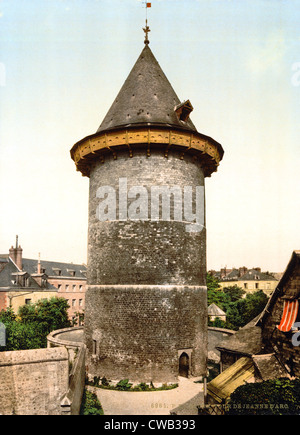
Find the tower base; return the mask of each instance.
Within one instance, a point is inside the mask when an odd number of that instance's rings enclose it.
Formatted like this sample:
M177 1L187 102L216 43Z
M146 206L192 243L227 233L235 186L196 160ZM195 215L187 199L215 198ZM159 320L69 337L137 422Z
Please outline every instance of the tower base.
M207 364L207 288L203 286L143 285L93 285L87 287L86 297L85 324L85 340L87 347L87 355L88 373L92 376L98 376L115 380L128 379L135 382L151 382L161 383L176 382L179 376L205 376Z

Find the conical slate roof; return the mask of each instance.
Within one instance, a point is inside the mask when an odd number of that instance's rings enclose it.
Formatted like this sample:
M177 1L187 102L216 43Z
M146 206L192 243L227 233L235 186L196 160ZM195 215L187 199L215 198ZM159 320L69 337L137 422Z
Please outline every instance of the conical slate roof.
M179 99L157 61L147 43L146 44L120 91L108 112L97 131L97 133L121 127L131 127L145 125L169 126L175 128L181 128L194 131L197 131L193 123L189 118L185 121L181 120L175 111L175 107L181 103Z

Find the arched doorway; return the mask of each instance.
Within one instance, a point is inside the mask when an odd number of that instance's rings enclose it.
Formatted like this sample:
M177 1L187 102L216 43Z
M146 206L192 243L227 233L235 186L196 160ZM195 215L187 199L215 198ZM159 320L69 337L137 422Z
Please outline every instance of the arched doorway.
M179 362L179 376L185 377L188 378L189 374L189 355L188 357L187 353L184 352L180 355Z

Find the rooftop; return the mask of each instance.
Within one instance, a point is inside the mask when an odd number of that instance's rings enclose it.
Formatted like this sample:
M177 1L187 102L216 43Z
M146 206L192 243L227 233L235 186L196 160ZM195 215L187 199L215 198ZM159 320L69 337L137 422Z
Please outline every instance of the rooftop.
M117 128L139 126L144 124L154 126L166 125L171 127L190 130L197 132L196 128L188 116L186 120L181 119L176 110L178 106L182 106L181 102L148 45L146 44L140 55L127 78L108 112L97 131L97 133Z

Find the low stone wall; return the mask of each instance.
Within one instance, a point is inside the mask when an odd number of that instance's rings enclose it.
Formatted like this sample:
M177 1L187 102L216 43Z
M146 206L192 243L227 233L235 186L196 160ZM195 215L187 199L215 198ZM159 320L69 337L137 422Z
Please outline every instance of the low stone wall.
M68 350L70 363L73 364L77 354L78 350L83 343L84 339L83 335L84 331L84 327L69 327L71 328L66 328L53 331L47 336L47 348L60 347L64 347Z
M62 347L60 348L27 350L17 351L0 352L0 414L5 415L61 415L61 407L60 402L62 397L68 389L69 383L68 377L69 373L68 351Z
M68 390L63 398L61 402L61 413L64 415L79 415L80 411L82 397L85 385L85 364L86 346L83 344L81 344L76 357L70 374L69 381L69 386Z
M0 415L78 415L80 411L81 401L85 383L85 361L86 347L83 341L83 328L70 328L54 331L47 337L48 343L48 349L39 349L16 351L0 352Z

